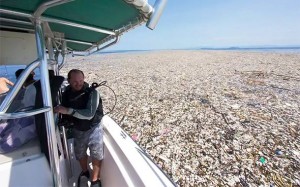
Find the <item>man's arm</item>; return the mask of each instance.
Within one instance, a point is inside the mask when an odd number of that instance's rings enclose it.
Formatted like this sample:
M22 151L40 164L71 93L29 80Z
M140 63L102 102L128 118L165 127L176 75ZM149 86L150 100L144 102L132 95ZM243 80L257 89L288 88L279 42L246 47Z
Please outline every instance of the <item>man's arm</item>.
M73 116L80 119L84 119L89 120L93 118L95 114L99 104L99 97L100 97L99 93L95 90L93 90L90 95L89 100L85 109L78 109L68 108L61 106L59 106L55 107L54 111L57 112L64 114L72 115Z
M75 109L75 110L71 108L69 109L71 115L73 112L73 116L80 119L84 119L89 120L93 118L96 112L97 108L99 104L99 97L100 97L99 93L95 90L93 90L90 95L89 102L88 100L87 107L84 109Z

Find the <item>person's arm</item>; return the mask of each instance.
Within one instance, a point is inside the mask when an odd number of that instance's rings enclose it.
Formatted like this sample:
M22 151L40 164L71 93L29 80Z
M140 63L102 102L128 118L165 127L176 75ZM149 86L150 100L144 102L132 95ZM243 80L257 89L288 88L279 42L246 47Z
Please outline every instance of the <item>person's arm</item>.
M89 98L89 100L85 109L79 109L67 108L62 106L58 106L54 108L54 111L59 113L71 115L75 117L80 119L84 119L89 120L93 118L95 114L99 104L99 100L100 96L98 92L95 90L93 90L90 95Z
M13 84L10 80L6 79L6 83L10 85L10 86L14 86L14 82Z
M8 84L12 86L14 85L12 82L7 79L3 77L0 77L0 94L4 93L9 91L9 87L8 89L7 84Z
M90 96L89 100L85 109L75 109L69 108L68 110L68 114L80 119L84 119L89 120L93 118L96 112L97 108L99 104L99 97L100 97L99 93L95 90L93 90L90 95Z

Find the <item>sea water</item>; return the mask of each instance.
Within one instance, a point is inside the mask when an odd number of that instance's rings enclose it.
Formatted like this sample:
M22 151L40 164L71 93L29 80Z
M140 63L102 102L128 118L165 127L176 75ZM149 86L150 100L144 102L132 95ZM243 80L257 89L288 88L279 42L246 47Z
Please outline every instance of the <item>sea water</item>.
M16 82L15 72L19 69L24 69L27 67L24 65L1 65L0 68L0 77L4 77L8 79L13 82ZM34 70L35 74L35 77L34 77L36 80L39 79L40 75L39 70L39 68L38 68Z

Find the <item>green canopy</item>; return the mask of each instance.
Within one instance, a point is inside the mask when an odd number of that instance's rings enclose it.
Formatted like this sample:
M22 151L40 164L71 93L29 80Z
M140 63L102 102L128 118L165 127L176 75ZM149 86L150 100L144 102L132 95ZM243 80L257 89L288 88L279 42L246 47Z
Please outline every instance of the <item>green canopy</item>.
M39 17L40 9L42 13L40 18L44 24L43 23L45 33L48 37L55 38L58 42L63 40L67 41L67 47L72 51L89 51L94 48L98 49L105 43L119 36L124 32L148 20L154 9L148 4L146 0L55 0L51 1L35 0L1 0L0 7L0 29L5 30L15 30L27 32L34 32L34 20Z

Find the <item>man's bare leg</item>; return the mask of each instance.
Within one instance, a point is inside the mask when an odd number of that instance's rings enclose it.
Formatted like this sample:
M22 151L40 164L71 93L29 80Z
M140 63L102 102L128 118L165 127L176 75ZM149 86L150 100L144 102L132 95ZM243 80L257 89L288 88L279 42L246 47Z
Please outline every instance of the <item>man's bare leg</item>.
M92 177L92 181L96 181L96 180L100 179L100 175L101 163L103 161L95 159L93 157L92 162L93 170Z
M89 156L84 156L83 158L79 159L79 162L83 172L86 172L88 169L87 165L88 157Z
M81 172L77 182L78 183L78 187L82 182L81 181L81 177L86 177L88 181L89 179L90 181L90 174L89 174L87 162L88 158L87 156L82 157L84 158L79 159L79 162L82 169L82 172ZM85 183L84 181L83 183Z

